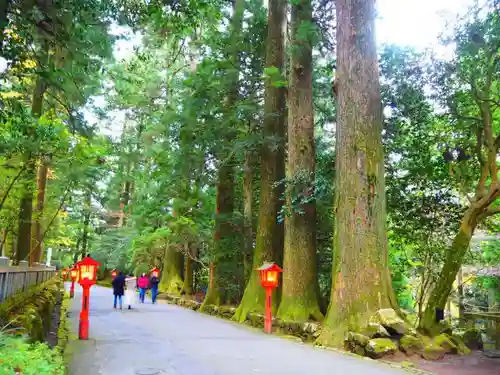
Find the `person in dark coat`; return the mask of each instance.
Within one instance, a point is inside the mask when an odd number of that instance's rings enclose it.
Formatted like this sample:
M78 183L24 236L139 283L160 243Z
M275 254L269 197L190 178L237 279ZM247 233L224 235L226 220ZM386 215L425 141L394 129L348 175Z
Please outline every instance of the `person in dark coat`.
M123 305L123 300L125 281L126 278L121 270L118 275L114 278L112 282L114 298L114 307L116 310L117 306L117 302L119 302L120 309L122 309Z
M157 295L158 295L158 290L159 280L156 276L152 276L150 280L151 289L152 303L155 304Z

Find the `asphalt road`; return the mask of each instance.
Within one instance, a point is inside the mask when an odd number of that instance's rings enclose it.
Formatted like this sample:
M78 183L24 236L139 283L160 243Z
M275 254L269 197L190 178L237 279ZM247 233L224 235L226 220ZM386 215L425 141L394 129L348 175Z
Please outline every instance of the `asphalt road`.
M407 373L374 361L361 359L317 348L255 331L244 326L167 304L152 305L149 301L130 310L113 310L112 305L112 293L110 289L94 286L91 290L90 311L90 332L88 341L73 340L69 345L70 361L69 375L250 375L300 374L305 375L402 375ZM74 333L78 332L78 319L81 303L81 289L77 289L70 313Z

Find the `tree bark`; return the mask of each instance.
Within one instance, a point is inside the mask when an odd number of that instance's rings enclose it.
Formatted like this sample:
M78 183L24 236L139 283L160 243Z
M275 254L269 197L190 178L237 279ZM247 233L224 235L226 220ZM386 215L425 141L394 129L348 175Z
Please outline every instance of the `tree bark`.
M314 199L315 167L315 148L312 91L312 44L309 33L304 33L304 27L309 27L312 23L312 0L301 0L292 4L291 16L292 44L288 98L289 105L288 134L287 194L287 203L289 214L285 217L284 269L281 301L277 315L280 319L295 321L322 320L323 316L319 307L316 248L316 208Z
M318 340L321 344L339 347L343 346L345 332L362 328L376 311L382 308L397 307L388 269L388 258L384 169L384 158L381 138L382 126L381 99L377 55L374 30L375 12L375 0L339 0L336 4L337 28L337 58L336 85L337 89L336 166L334 253L331 300L323 332Z
M265 90L263 137L263 143L260 150L261 169L259 211L255 250L253 256L253 270L267 261L281 262L283 255L283 244L284 238L283 223L277 221L277 215L281 207L281 197L283 193L283 183L276 188L276 184L284 179L284 144L285 122L285 88L274 85L272 79L267 80ZM280 76L284 76L284 38L283 25L285 21L286 0L270 0L268 14L268 28L266 58L266 67L277 67ZM263 312L265 304L265 293L260 284L259 273L252 271L242 299L234 318L240 321L245 320L249 312ZM274 293L274 309L277 305L277 293ZM278 139L278 144L272 144L270 139Z

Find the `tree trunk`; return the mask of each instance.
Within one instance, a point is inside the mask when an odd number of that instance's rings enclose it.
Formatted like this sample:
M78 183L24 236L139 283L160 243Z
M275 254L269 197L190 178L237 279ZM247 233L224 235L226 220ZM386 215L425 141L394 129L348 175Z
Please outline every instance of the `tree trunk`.
M36 176L36 168L34 156L30 153L24 154L24 161L26 168L26 172L24 176L23 193L20 202L19 222L18 231L16 257L16 263L29 259L31 251L31 226L33 207L33 192ZM43 103L43 98L46 87L43 77L38 77L35 86L32 102L32 113L37 118L41 116ZM28 130L27 137L32 137L32 130Z
M321 344L342 347L346 331L362 328L376 311L382 308L397 308L388 268L388 252L386 226L386 212L383 149L381 139L382 126L381 99L377 55L374 30L375 12L375 0L339 0L336 4L337 28L337 57L336 86L337 90L336 167L334 253L331 300L323 332L319 339Z
M41 224L44 206L48 168L49 164L47 160L43 160L38 170L37 189L37 199L36 214L34 222L33 236L35 241L32 245L30 260L30 264L36 262L40 262L43 249L42 245L43 237L42 224Z
M174 245L167 244L163 267L161 280L159 286L159 290L170 295L180 296L184 284L182 275L184 264L184 258L182 252L178 251Z
M285 122L285 89L272 84L284 75L284 34L282 26L285 20L286 0L270 0L268 14L268 29L266 59L266 67L277 67L281 77L273 77L266 82L264 107L263 142L260 152L261 168L259 214L255 250L253 256L253 270L267 261L272 261L281 263L283 255L283 223L277 221L277 215L281 207L281 198L283 191L283 183L278 188L274 185L284 179L284 144ZM265 293L260 284L258 272L252 271L241 302L235 314L235 319L241 321L245 320L249 312L263 312L265 304ZM277 293L274 293L274 309L277 305ZM279 145L274 144L276 138L278 138Z
M81 252L82 256L82 260L86 255L87 254L88 240L88 233L91 217L91 205L92 191L90 187L87 187L87 189L84 206L85 206L84 221L84 225L81 243L82 245L81 249L82 248Z
M188 254L183 258L185 258L185 262L184 275L183 292L182 292L184 295L191 296L194 294L193 283L193 262L192 258L188 255L190 255L192 250L187 242L185 245L185 253Z
M244 273L244 280L247 281L251 273L252 265L251 261L253 249L253 217L252 213L253 193L253 159L251 150L247 150L245 153L244 172L243 181L243 194L244 208L243 212L244 220L244 226L243 230L244 234L244 251L243 255Z
M235 246L232 240L234 237L234 228L232 224L234 204L234 155L229 156L227 161L222 162L227 156L222 153L218 158L222 165L219 168L218 172L216 198L216 212L213 249L212 258L210 264L210 268L209 285L205 299L201 307L203 309L209 305L220 305L221 299L221 289L227 290L224 279L226 273L222 264L226 263L224 258L229 257L231 253L227 250ZM236 103L238 92L238 84L239 68L238 64L239 38L245 7L245 0L235 0L233 17L231 23L231 40L229 53L232 67L228 72L230 79L228 90L228 95L225 107L226 115L229 119L233 117L233 107ZM231 127L226 138L225 146L229 146L236 136L236 131L238 124L231 120Z
M206 296L204 300L202 308L208 305L219 305L221 300L221 288L224 284L223 273L220 267L224 260L225 255L234 244L230 243L234 235L234 230L232 224L232 218L234 202L234 173L232 165L225 165L219 168L218 177L218 183L216 195L216 210L215 227L213 249L212 259L210 263L210 267L209 284Z
M460 226L459 232L454 239L450 249L446 254L446 259L437 282L432 291L424 311L423 316L419 323L419 330L424 333L429 334L433 333L432 329L436 324L436 308L444 309L448 298L452 290L453 284L462 265L463 258L467 252L472 236L477 225L477 216L476 209L471 206L466 212Z
M285 219L284 269L281 301L277 315L280 319L295 321L322 320L323 316L319 307L316 249L316 210L314 198L315 160L315 148L312 91L312 44L309 33L303 33L304 26L312 23L312 0L301 0L292 4L291 16L292 28L292 49L288 98L289 103L287 185L287 206L290 207L289 214Z
M3 229L2 232L2 238L0 244L0 256L6 256L6 251L3 249L6 247L6 243L9 231L8 229Z

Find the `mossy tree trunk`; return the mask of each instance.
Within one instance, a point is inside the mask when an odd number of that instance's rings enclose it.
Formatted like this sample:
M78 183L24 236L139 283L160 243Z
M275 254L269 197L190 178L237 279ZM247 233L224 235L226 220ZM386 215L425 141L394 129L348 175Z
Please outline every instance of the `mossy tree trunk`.
M276 186L284 177L284 145L285 123L285 89L275 83L283 79L284 69L284 40L283 25L285 20L286 0L270 0L268 12L268 29L266 59L266 68L277 68L278 72L267 79L265 90L263 141L260 151L261 168L259 213L256 240L256 246L253 256L253 266L240 304L234 318L240 321L245 320L249 312L263 312L265 304L265 290L261 287L259 276L255 269L267 261L281 262L283 250L283 223L277 220L277 215L281 207L281 196L283 192L283 185ZM277 293L274 293L274 308L277 306Z
M291 12L292 47L288 96L288 147L287 180L287 203L289 213L285 219L284 267L281 302L277 314L280 319L293 321L322 320L323 316L319 308L317 276L316 241L316 209L314 200L315 156L314 124L312 94L312 49L311 32L304 31L312 26L312 4L310 0L302 0L292 3Z
M221 289L226 287L224 280L226 273L223 265L227 263L227 258L236 244L232 242L235 236L233 222L234 196L234 168L235 158L230 149L232 143L236 137L236 132L238 124L235 120L234 107L237 101L239 78L239 41L245 7L245 0L235 0L233 7L234 12L231 22L231 40L228 49L231 66L227 73L228 81L228 94L224 105L225 109L225 115L230 125L226 138L218 157L221 164L218 169L216 195L216 213L212 252L211 257L208 290L202 305L201 310L210 305L221 305Z
M164 263L162 269L162 274L159 286L159 290L170 295L180 296L184 285L183 276L184 258L182 252L177 249L175 245L167 243L165 254Z
M445 263L442 269L437 282L432 291L425 307L425 309L419 322L419 330L428 334L432 333L433 326L437 323L436 318L436 309L439 308L444 311L445 306L452 289L453 284L462 265L463 259L469 248L470 241L477 225L477 214L474 209L469 209L466 213L460 226L459 233L456 235L450 248L446 253Z
M381 141L382 125L381 99L377 55L374 30L375 12L375 0L340 0L336 3L337 25L337 67L335 84L337 96L336 165L334 252L331 301L319 343L332 346L343 346L345 331L360 329L376 311L382 308L396 307L395 296L392 288L388 266L388 252L386 228L386 211L383 150Z

